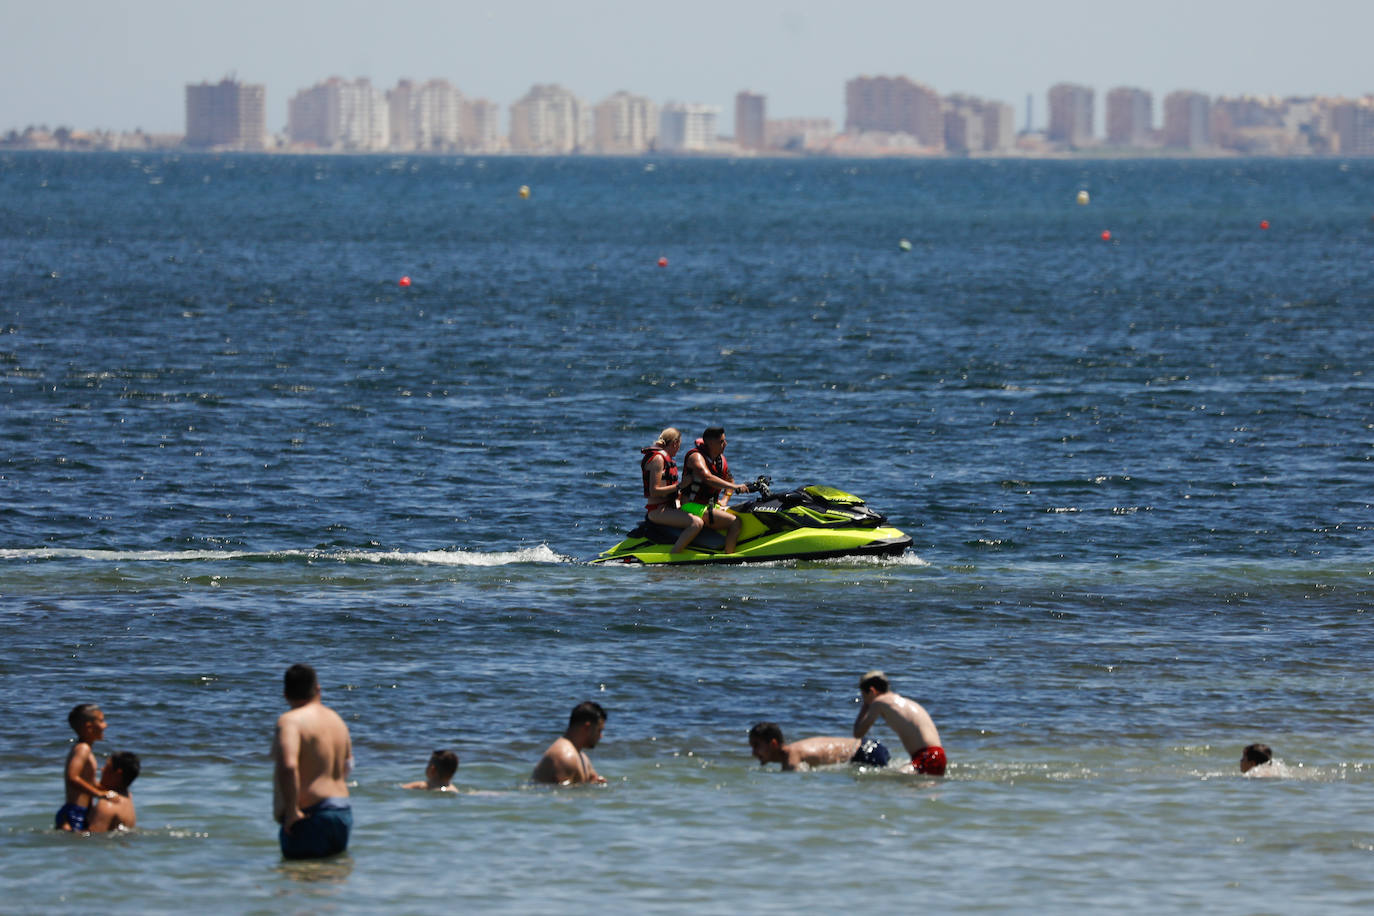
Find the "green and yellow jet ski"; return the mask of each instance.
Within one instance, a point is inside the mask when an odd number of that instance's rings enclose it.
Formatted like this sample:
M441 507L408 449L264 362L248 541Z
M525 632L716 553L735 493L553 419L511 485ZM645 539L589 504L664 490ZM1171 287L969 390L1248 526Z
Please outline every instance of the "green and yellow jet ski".
M724 533L705 528L682 553L670 554L671 547L683 531L644 520L623 541L593 559L591 563L667 564L738 563L790 560L812 560L851 556L898 556L912 544L912 538L888 524L885 517L867 507L861 498L827 486L809 486L773 495L762 477L756 485L761 496L752 502L728 507L742 521L736 552L724 553Z

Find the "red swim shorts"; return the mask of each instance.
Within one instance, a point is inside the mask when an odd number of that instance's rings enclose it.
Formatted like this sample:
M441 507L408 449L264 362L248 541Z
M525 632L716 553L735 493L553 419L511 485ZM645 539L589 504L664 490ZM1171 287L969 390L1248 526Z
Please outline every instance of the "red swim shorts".
M916 773L937 776L943 776L947 765L946 754L941 746L927 746L912 757L912 765Z

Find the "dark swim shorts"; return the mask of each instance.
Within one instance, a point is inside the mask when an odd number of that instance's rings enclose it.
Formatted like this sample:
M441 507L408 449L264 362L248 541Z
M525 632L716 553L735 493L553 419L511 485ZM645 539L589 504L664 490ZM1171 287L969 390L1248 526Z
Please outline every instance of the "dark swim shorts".
M879 767L887 766L890 759L890 754L887 748L878 741L871 739L866 739L860 743L859 747L851 758L849 763Z
M328 798L301 811L306 817L295 823L288 833L285 828L279 829L279 838L283 857L291 859L322 858L343 852L347 847L352 824L351 806L347 798Z
M62 829L68 827L75 832L85 832L87 829L88 807L67 803L60 808L55 817L55 829Z
M912 765L916 773L935 776L943 776L947 765L946 754L941 746L927 746L912 757Z

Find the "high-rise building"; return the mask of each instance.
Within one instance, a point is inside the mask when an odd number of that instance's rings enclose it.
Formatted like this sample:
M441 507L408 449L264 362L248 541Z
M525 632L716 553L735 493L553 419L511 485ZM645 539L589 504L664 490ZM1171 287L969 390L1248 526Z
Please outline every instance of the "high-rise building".
M764 148L766 140L766 96L746 91L740 91L735 98L735 142L740 149L759 150Z
M1128 87L1118 87L1109 91L1106 97L1106 138L1109 145L1127 147L1139 147L1149 143L1153 132L1152 95L1146 90Z
M389 104L382 90L373 88L367 78L349 81L334 77L309 89L299 91L288 101L288 135L293 142L312 144L323 149L355 151L386 150L391 140Z
M1005 152L1011 150L1015 144L1014 108L1007 103L995 101L986 101L983 105L983 128L984 150L990 152Z
M846 82L846 131L872 131L909 134L923 146L937 151L944 148L944 119L941 98L932 88L903 77L856 77Z
M1194 150L1202 150L1210 147L1211 102L1209 97L1201 93L1183 90L1179 90L1169 94L1164 100L1164 142L1166 147Z
M655 143L658 130L658 106L648 98L620 91L599 103L593 110L593 147L598 153L611 154L630 154L646 152Z
M1332 107L1332 128L1338 140L1339 154L1346 156L1374 156L1374 95L1368 95L1360 99L1352 101L1343 100Z
M708 150L716 145L718 119L720 111L719 107L701 104L687 104L670 102L663 107L660 117L658 140L658 149L679 152Z
M413 150L435 152L473 151L493 151L500 148L499 130L496 123L497 106L484 100L469 99L444 79L435 79L418 86L409 80L402 80L386 94L390 125L390 148L394 150Z
M516 152L566 154L578 151L589 143L591 131L590 110L582 100L557 84L535 84L526 95L511 106L510 146Z
M958 152L1005 152L1014 146L1014 112L1010 105L961 94L955 94L945 98L945 145L948 150Z
M1066 83L1061 83L1051 87L1048 94L1049 112L1049 127L1047 137L1051 142L1064 143L1071 147L1082 147L1090 144L1094 136L1093 125L1094 91L1089 87Z
M947 109L944 115L945 125L945 145L948 152L966 153L982 151L984 142L983 131L983 122L981 111L964 106L956 106Z
M386 92L389 121L389 148L393 150L410 150L416 148L417 142L410 114L415 103L415 86L411 80L403 79L398 81L397 86Z
M218 83L187 84L185 88L186 128L185 144L192 147L246 150L262 150L265 145L265 85L239 83L230 77Z
M461 112L461 143L464 149L486 152L498 151L504 148L499 121L499 105L485 99L466 99Z

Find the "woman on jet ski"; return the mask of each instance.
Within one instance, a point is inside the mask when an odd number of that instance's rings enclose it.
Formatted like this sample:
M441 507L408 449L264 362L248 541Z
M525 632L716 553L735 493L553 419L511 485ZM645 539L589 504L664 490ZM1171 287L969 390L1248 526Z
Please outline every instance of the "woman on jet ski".
M652 446L642 449L641 464L644 494L646 499L646 517L649 521L671 527L685 529L672 548L671 553L681 552L703 528L703 519L698 515L692 515L679 508L679 494L682 484L677 467L673 460L681 446L681 434L676 428L669 427L664 429Z

